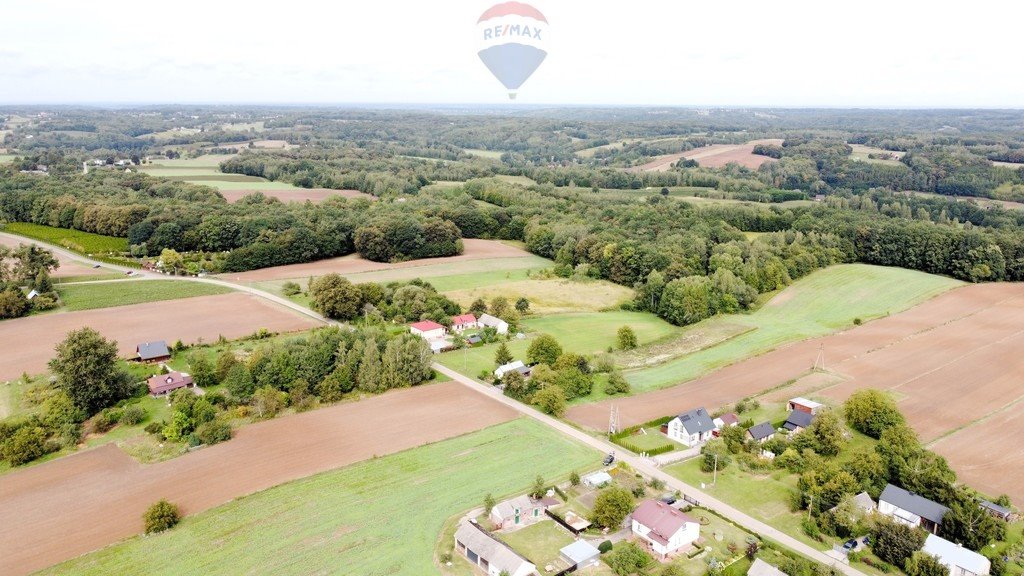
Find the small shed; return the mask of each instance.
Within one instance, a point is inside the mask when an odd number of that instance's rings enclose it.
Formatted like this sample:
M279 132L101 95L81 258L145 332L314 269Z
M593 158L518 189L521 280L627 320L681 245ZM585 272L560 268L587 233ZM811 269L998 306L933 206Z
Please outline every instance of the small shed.
M787 409L791 411L799 411L814 415L825 405L802 397L797 397L789 400L787 404Z
M979 504L980 508L996 518L1008 521L1012 521L1015 515L1011 509L983 499Z
M161 341L148 342L137 345L136 352L136 360L140 362L151 363L166 361L172 357L166 342L161 340Z
M595 488L602 486L611 482L612 478L607 472L599 471L582 478L582 483L588 487Z
M526 368L525 364L520 360L517 360L500 366L492 372L496 378L503 378L506 373L513 371L521 371L521 369Z
M590 543L584 540L579 540L560 549L560 557L578 570L589 567L600 565L600 551Z

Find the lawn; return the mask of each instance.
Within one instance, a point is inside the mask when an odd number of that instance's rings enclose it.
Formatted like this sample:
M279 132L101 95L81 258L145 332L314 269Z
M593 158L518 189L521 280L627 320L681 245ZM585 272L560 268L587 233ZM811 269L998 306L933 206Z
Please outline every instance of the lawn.
M617 348L617 332L620 327L629 326L635 331L640 346L677 334L681 330L651 313L619 311L609 311L596 313L573 313L527 318L523 323L529 332L544 333L554 336L563 346L571 348L575 352L586 354L594 354L603 352L610 347Z
M952 279L904 269L857 264L831 266L799 280L752 313L718 316L695 325L695 329L713 330L720 323L747 326L749 331L712 346L659 365L628 372L627 377L636 393L662 388L693 379L716 369L746 358L769 351L784 344L822 335L852 326L856 318L866 321L902 311L963 283Z
M560 560L560 549L574 542L573 536L565 529L556 524L553 520L545 520L512 532L502 532L498 536L517 552L525 557L541 569L547 565L565 566L565 562Z
M104 283L56 285L64 310L76 311L193 297L228 293L233 291L229 288L204 283L170 280L133 280Z
M470 434L291 482L235 501L183 521L168 533L146 538L138 537L48 569L44 574L124 574L126 567L139 574L226 574L271 573L278 575L344 573L410 575L436 573L432 550L446 518L480 504L486 494L511 495L528 488L537 473L552 481L595 462L599 455L530 420L519 419ZM509 453L528 466L509 465Z
M121 253L128 250L127 239L73 230L28 223L13 222L5 225L2 229L6 232L57 245L82 254L107 253Z
M850 156L851 159L855 160L881 164L894 165L899 165L902 163L897 159L904 155L904 152L895 152L863 145L854 144L850 146L853 150ZM896 159L870 158L870 154L877 154L881 155L888 154L892 154Z

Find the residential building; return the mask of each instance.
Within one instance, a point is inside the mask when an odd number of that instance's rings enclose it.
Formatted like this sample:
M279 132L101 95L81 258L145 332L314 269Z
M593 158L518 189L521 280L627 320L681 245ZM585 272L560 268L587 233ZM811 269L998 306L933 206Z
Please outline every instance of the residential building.
M559 505L561 502L553 498L544 498L536 500L527 495L522 495L515 498L496 504L492 509L489 517L497 530L506 530L529 525L546 518L544 511L553 506Z
M878 512L910 526L918 526L934 534L938 534L944 515L948 512L948 508L938 503L888 483L880 496L878 506Z
M814 418L814 414L801 410L796 409L791 411L783 425L783 428L793 433L798 433L809 427Z
M463 556L472 564L489 576L498 576L505 571L509 576L528 576L536 574L536 566L507 546L481 527L473 519L462 523L455 533L455 549L457 553Z
M165 341L155 341L139 344L136 348L136 360L141 362L152 363L165 361L171 359L171 354Z
M166 374L160 374L147 379L147 384L151 395L156 396L169 393L180 388L190 387L194 386L193 380L190 374L173 371Z
M410 333L420 336L427 340L431 340L443 338L446 333L446 328L442 325L431 320L426 320L410 324Z
M737 426L739 422L738 416L734 413L726 413L713 420L716 427L720 430L729 427Z
M666 434L669 438L677 441L687 446L695 446L703 443L712 438L713 433L716 429L715 425L705 408L702 407L679 415L669 422Z
M991 563L989 559L982 555L931 533L927 538L922 551L936 557L938 561L949 569L950 576L985 576L990 573Z
M507 334L509 329L508 323L496 317L485 313L481 315L477 321L480 327L490 327L495 329L498 334Z
M747 430L747 437L762 444L774 437L775 429L771 423L766 421L752 427Z
M678 551L696 541L699 537L700 525L697 520L665 503L658 500L644 500L632 514L632 532L640 539L649 545L652 551L663 558Z
M475 316L470 313L457 315L451 318L452 330L460 333L465 330L478 327L479 325Z

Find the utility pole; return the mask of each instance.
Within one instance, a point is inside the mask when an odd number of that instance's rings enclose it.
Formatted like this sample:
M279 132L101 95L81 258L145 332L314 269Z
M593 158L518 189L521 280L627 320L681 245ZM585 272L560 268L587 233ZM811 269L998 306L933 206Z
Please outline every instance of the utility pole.
M712 485L715 486L717 483L717 472L718 458L719 458L718 454L715 454L714 472Z
M808 516L808 520L812 519L811 518L811 514L813 507L814 497L813 499L813 494L809 494Z

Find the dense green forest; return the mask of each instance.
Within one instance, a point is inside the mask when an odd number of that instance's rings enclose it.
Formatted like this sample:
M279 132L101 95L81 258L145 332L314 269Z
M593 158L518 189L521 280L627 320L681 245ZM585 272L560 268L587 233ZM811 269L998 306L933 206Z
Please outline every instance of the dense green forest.
M617 109L443 109L141 108L120 110L2 109L6 131L3 145L17 150L17 158L0 171L0 219L49 225L128 238L133 256L152 257L172 248L207 272L238 271L357 253L375 261L393 261L459 254L465 237L522 240L531 252L555 260L555 274L605 279L639 289L635 308L650 310L679 325L750 306L758 294L773 291L814 270L838 262L862 262L911 268L971 281L1024 280L1024 211L1012 205L979 204L963 197L1024 201L1024 169L1008 165L1024 151L1024 114L1008 111L896 111ZM132 159L133 165L150 157L187 157L237 151L219 166L223 172L311 187L355 189L374 195L374 200L332 198L321 204L285 202L255 194L231 205L215 189L138 173L102 170L80 175L80 163L96 158ZM755 170L732 164L714 170L684 159L665 171L626 170L654 157L715 144L734 144L771 136L783 144L758 146L754 152L772 160ZM258 138L286 141L288 149L268 150L252 146ZM871 147L874 162L852 156L856 145ZM679 194L704 196L708 202L690 202Z

